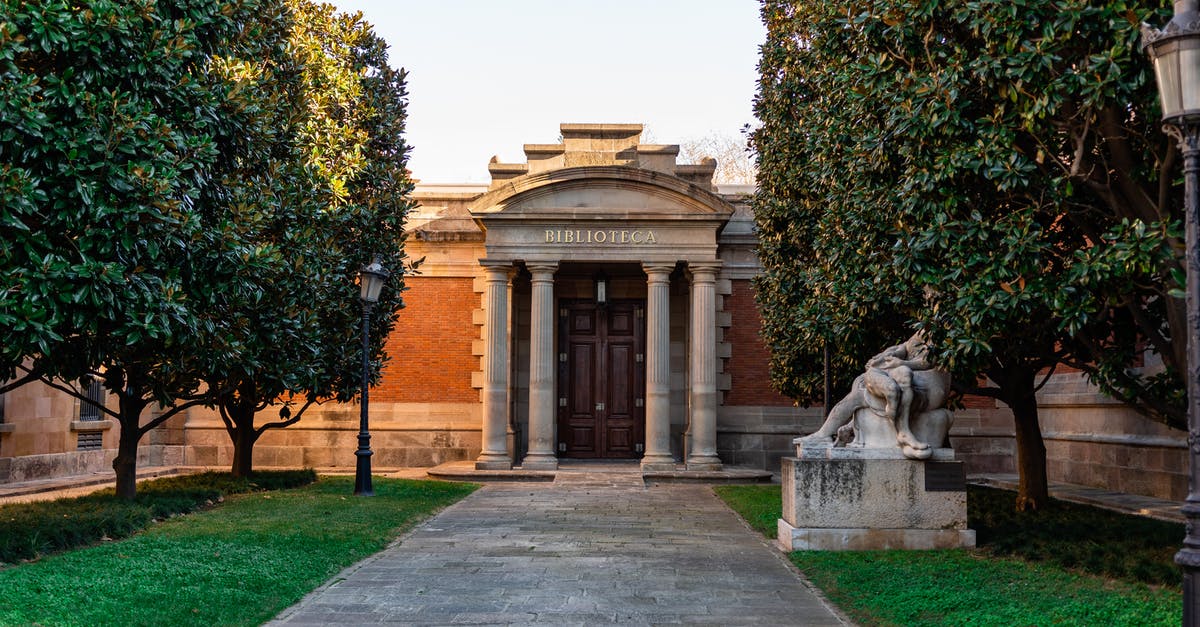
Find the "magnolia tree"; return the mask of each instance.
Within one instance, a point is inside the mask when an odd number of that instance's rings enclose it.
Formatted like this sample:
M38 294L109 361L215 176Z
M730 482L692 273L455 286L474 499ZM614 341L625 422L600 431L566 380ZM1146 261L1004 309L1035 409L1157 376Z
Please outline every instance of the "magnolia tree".
M252 410L278 399L350 398L358 384L354 274L377 253L395 270L404 267L401 227L408 207L403 133L403 76L387 67L383 45L357 20L295 0L241 0L223 3L97 1L79 9L57 3L27 3L13 7L0 21L0 218L6 235L0 247L0 365L7 389L37 379L87 401L74 381L98 377L118 400L116 410L101 408L121 424L115 468L119 497L134 497L137 447L143 434L197 404L221 407L234 436ZM373 333L376 370L399 302L400 281L386 291Z
M360 314L355 276L376 255L393 274L372 316L370 355L373 377L377 376L384 356L383 341L394 325L396 311L402 306L403 274L414 267L405 257L403 224L412 203L408 196L412 186L405 167L409 150L403 139L406 99L404 73L389 67L385 44L358 15L335 14L332 6L293 1L295 22L289 36L290 61L298 67L301 99L294 122L295 137L286 159L314 176L309 188L288 190L290 201L258 235L261 245L277 250L283 262L251 300L233 304L239 312L253 312L253 323L244 327L249 352L230 369L213 372L208 386L221 391L217 407L234 444L233 473L242 476L252 471L253 445L266 430L294 425L313 404L321 400L349 401L361 388L361 349L358 338ZM256 413L273 410L279 417L256 425Z
M1181 378L1186 337L1179 290L1181 271L1176 151L1160 131L1152 75L1138 47L1138 23L1166 21L1151 9L1113 1L1039 0L1016 6L1006 1L888 1L852 6L825 0L800 4L765 0L762 14L768 29L755 108L762 125L751 137L759 160L759 190L754 200L765 272L758 284L766 341L773 351L773 380L779 389L807 403L818 398L820 350L827 342L834 350L833 369L845 386L871 353L918 328L924 330L937 363L953 372L960 392L994 397L1013 409L1021 479L1018 506L1033 509L1047 498L1045 463L1035 392L1057 364L1079 368L1104 390L1154 419L1175 427L1184 425ZM1141 367L1145 353L1162 366Z

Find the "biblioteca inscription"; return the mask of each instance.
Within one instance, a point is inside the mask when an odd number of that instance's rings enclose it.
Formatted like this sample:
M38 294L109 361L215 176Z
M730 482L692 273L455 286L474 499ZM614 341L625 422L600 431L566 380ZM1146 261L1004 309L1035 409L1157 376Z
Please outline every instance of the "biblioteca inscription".
M624 244L641 245L657 243L654 230L588 229L545 229L545 243L562 244Z

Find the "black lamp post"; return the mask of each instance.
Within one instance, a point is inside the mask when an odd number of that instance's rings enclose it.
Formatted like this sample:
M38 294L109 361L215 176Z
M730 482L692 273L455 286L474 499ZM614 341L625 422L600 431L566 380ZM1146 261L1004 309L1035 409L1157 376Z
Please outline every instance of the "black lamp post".
M362 304L362 380L360 426L358 442L354 495L365 496L374 496L371 477L371 461L370 436L368 426L369 349L369 325L371 309L378 300L382 287L389 274L383 267L377 255L373 261L359 271L360 297Z
M1163 130L1176 139L1183 153L1185 178L1186 302L1188 336L1186 377L1189 456L1190 460L1189 491L1183 511L1187 521L1187 532L1183 548L1174 556L1184 573L1183 625L1200 626L1200 470L1200 236L1200 114L1200 0L1174 0L1174 17L1161 31L1142 24L1143 45L1153 61L1161 99Z

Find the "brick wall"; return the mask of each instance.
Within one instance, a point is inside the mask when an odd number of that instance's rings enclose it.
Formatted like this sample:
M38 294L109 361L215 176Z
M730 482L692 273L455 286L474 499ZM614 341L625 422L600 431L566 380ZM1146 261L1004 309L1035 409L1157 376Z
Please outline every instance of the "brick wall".
M379 387L371 389L371 401L376 402L409 402L414 403L479 402L479 392L471 387L471 373L479 368L479 358L472 355L472 343L479 331L472 323L472 311L479 307L479 296L473 290L471 278L449 277L408 277L404 280L410 289L404 295L406 307L401 311L395 328L387 341L386 349L391 359L386 366Z
M732 293L724 299L724 310L731 314L732 326L725 331L725 341L731 345L731 356L725 362L725 372L730 375L730 390L725 394L724 405L729 406L792 406L794 401L779 394L770 386L769 361L769 352L760 338L761 319L750 280L732 280Z

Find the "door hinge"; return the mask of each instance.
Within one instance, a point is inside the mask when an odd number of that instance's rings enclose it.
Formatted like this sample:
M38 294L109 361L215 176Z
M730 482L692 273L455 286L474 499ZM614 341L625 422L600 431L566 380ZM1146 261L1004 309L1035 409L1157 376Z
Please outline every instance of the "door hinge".
M640 408L644 406L644 399L642 398L638 398L636 399L635 400L635 406Z
M636 307L635 310L635 318L643 318L644 316L644 309L640 307Z
M564 318L568 316L570 311L566 308L560 308L559 312L559 316Z
M598 411L603 411L605 407L604 403L600 402L602 403L596 403L595 408Z
M558 451L561 452L566 452L567 450L567 444L564 442L560 442L558 445Z
M563 352L559 354L559 361L563 363L567 363L568 357L567 353Z
M644 362L645 358L645 357L644 353L637 353L635 356L635 362L640 363Z
M567 398L565 397L561 397L558 399L558 403L559 407L566 407L567 405Z
M635 445L635 452L639 453L644 452L644 444L640 443L636 444Z

